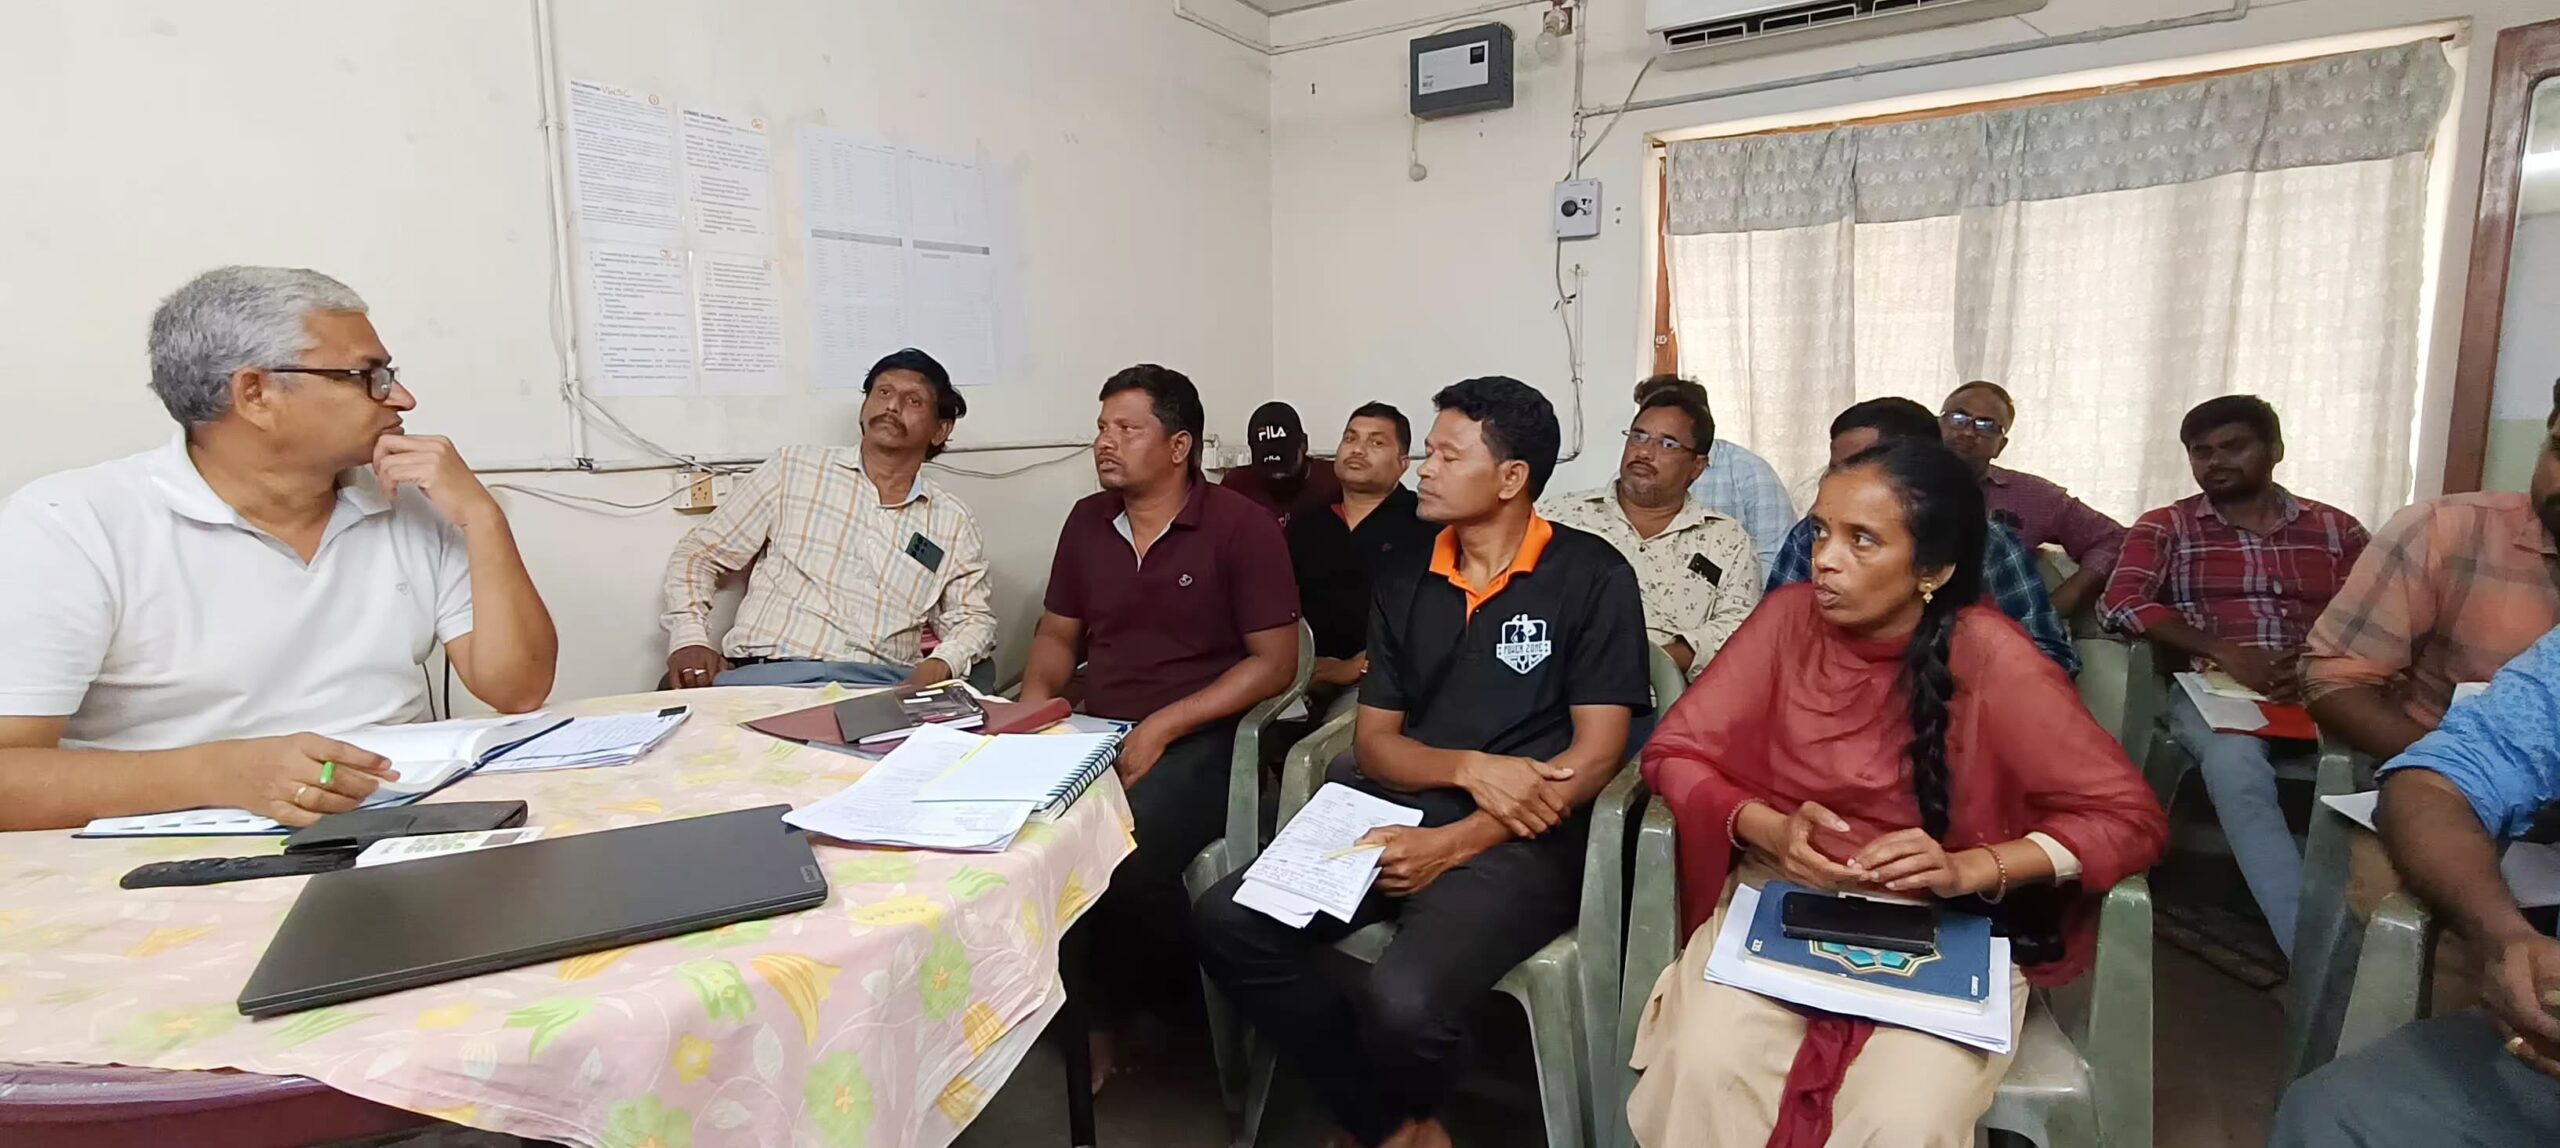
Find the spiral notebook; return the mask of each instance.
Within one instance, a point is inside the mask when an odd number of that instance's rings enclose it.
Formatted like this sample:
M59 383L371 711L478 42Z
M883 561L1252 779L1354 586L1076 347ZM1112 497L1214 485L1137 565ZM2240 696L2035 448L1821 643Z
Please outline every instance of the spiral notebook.
M929 725L910 735L901 752L912 746L925 753L952 753L955 759L922 787L914 800L922 802L1026 802L1034 805L1034 816L1051 816L1072 804L1115 760L1123 733L978 735Z

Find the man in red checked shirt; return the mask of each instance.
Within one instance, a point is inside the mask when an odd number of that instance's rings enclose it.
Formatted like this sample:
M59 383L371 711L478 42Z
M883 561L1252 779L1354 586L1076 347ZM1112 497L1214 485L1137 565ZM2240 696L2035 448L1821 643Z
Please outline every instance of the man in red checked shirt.
M2179 432L2201 493L2143 515L2129 530L2121 558L2101 598L2101 615L2112 627L2150 640L2168 666L2208 662L2274 701L2300 701L2300 664L2309 628L2341 588L2368 540L2367 531L2346 512L2291 494L2272 478L2284 450L2277 413L2260 398L2243 395L2209 399L2186 414ZM2271 743L2253 735L2215 731L2183 694L2172 690L2168 715L2173 736L2196 757L2235 857L2281 948L2291 957L2302 876L2302 860L2277 799ZM2293 743L2288 752L2309 752L2310 743Z

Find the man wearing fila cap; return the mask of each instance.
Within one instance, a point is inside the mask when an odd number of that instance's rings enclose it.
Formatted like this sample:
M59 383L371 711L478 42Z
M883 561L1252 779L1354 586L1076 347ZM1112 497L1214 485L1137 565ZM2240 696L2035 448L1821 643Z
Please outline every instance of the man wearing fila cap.
M1310 465L1306 436L1298 413L1288 403L1275 401L1258 406L1248 423L1247 438L1254 456L1251 465L1227 470L1220 485L1245 495L1268 509L1285 528L1293 513L1303 507L1326 508L1343 498L1339 481L1331 467Z

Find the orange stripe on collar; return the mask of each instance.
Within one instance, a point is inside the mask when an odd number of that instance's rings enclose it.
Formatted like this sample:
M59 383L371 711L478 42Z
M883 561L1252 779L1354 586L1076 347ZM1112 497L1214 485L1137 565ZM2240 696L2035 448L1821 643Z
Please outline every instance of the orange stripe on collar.
M1478 589L1467 582L1458 569L1457 545L1454 528L1444 528L1437 537L1429 570L1445 579L1465 595L1467 616L1471 618L1476 609L1503 590L1514 576L1533 571L1554 534L1553 524L1533 512L1519 548L1509 566L1494 577L1486 587Z

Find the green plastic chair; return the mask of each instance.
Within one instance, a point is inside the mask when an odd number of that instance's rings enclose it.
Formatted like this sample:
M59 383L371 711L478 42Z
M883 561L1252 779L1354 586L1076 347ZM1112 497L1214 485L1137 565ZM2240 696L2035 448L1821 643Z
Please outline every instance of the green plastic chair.
M2137 875L2115 886L2103 901L2095 968L2079 982L2056 991L2035 990L2013 1063L1980 1127L2019 1134L2046 1148L2150 1148L2153 1128L2153 953L2151 901L2146 879ZM1651 801L1638 834L1615 1062L1621 1069L1611 1145L1633 1145L1624 1110L1638 1074L1624 1067L1632 1057L1637 1023L1662 971L1676 962L1680 947L1676 827L1667 804Z
M2141 769L2164 809L2170 806L2183 779L2197 768L2198 762L2170 734L2167 722L2169 680L2159 672L2156 652L2149 641L2137 638L2128 641L2119 741L2131 762Z
M2305 872L2287 1000L2287 1063L2290 1079L2306 1075L2334 1058L2348 1000L2358 979L2363 928L2348 903L2350 853L2354 839L2369 832L2322 800L2314 800L2304 858ZM2372 759L2353 752L2324 733L2316 786L2318 798L2351 794L2371 788Z
M1183 874L1187 895L1193 900L1228 875L1251 864L1260 846L1261 742L1266 731L1290 706L1304 699L1314 662L1314 638L1309 624L1301 618L1297 628L1297 668L1289 689L1249 709L1237 726L1231 758L1225 834L1202 850ZM1203 984L1213 1055L1218 1064L1221 1089L1231 1109L1239 1100L1242 1082L1228 1068L1243 1063L1237 1050L1244 1038L1232 1008L1204 976Z
M2350 993L2339 1028L2334 1055L2342 1057L2354 1054L2402 1026L2426 1017L2439 924L2423 904L2403 891L2386 896L2365 926Z
M1594 801L1577 925L1514 968L1494 988L1517 1001L1528 1016L1546 1141L1550 1148L1578 1148L1599 1143L1605 1126L1592 1105L1614 1052L1619 971L1615 957L1622 949L1627 822L1644 795L1640 773L1633 763L1638 747L1630 747L1629 762ZM1307 803L1332 760L1351 747L1356 709L1325 724L1289 751L1279 796L1281 824ZM1249 1147L1257 1141L1275 1073L1276 1057L1266 1046L1253 1049L1239 1144ZM1675 701L1687 683L1667 654L1654 647L1649 664L1657 715ZM1395 937L1395 924L1380 922L1346 938L1335 947L1347 955L1372 963Z

